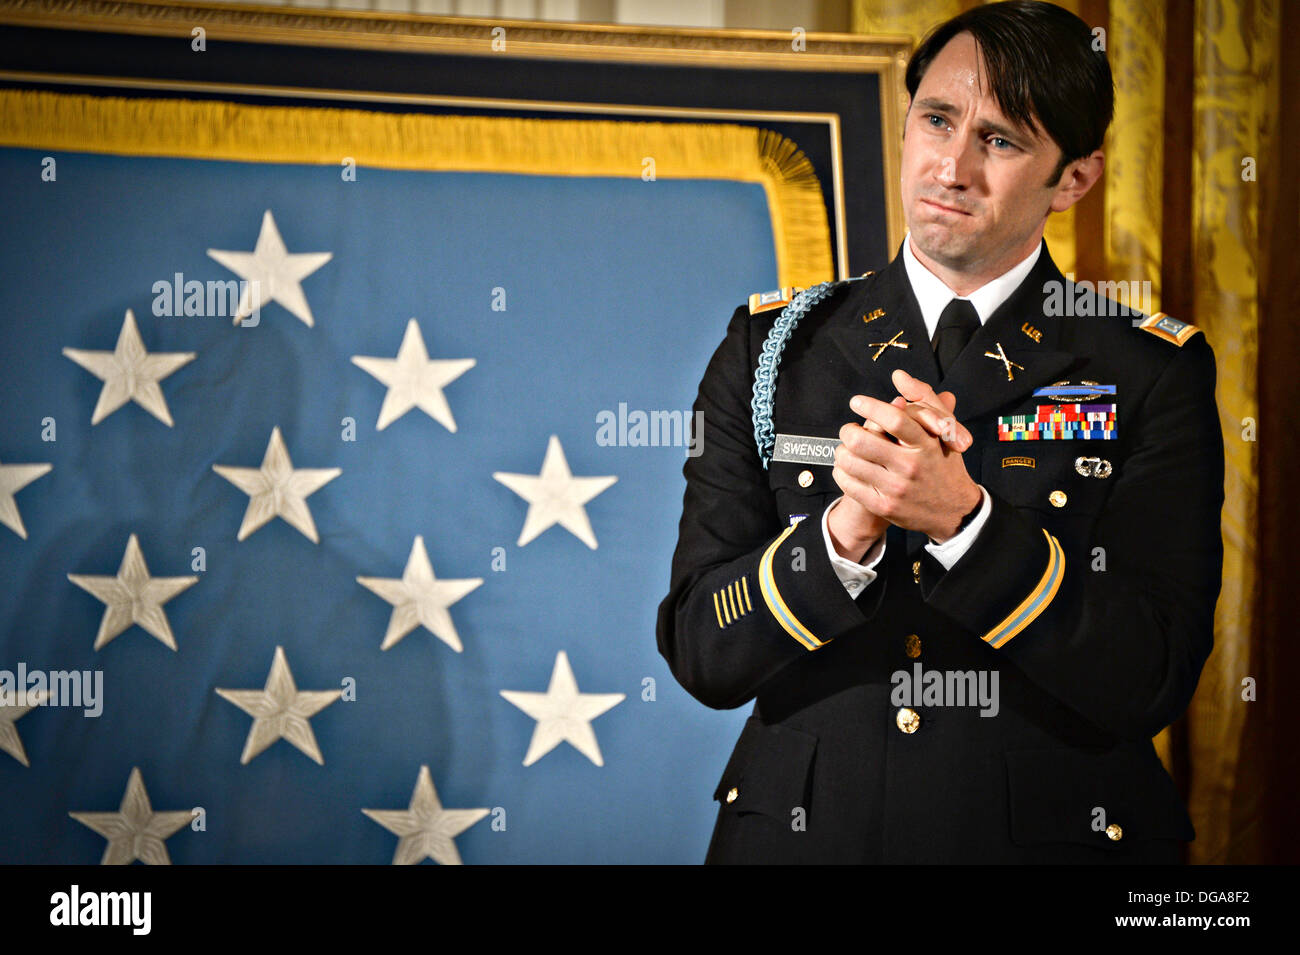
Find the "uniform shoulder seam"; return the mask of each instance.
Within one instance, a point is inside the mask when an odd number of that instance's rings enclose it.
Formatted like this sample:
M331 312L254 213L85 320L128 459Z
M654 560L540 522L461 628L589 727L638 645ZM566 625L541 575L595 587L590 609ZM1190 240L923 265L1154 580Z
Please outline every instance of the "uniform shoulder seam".
M748 310L751 317L787 306L799 292L825 285L836 287L865 279L874 275L875 271L868 271L859 276L855 276L844 279L832 280L806 287L788 286L761 292L752 293L748 297Z

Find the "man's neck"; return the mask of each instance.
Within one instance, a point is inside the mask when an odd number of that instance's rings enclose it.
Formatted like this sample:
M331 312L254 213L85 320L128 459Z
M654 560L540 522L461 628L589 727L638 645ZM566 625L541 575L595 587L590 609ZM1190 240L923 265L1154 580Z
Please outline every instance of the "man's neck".
M928 335L933 338L943 311L953 299L954 291L937 275L931 272L917 257L910 239L903 246L902 257L905 271ZM1022 284L1041 258L1044 249L1041 244L1032 249L1029 254L1002 273L965 295L958 296L967 300L975 309L981 323L986 323Z
M957 296L965 297L1007 272L1031 254L1041 244L1042 236L1041 230L1032 240L1018 250L999 259L997 263L982 267L975 272L954 270L946 267L926 255L915 243L909 233L907 241L910 250L918 262L939 279Z

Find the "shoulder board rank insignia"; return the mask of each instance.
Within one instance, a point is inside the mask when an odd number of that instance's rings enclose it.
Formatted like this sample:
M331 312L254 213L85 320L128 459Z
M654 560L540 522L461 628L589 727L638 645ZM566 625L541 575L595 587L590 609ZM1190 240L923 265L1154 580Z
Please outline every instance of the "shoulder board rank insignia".
M1192 337L1201 331L1197 326L1177 320L1161 312L1157 312L1142 321L1137 327L1181 347Z
M783 287L772 291L750 294L748 301L749 312L751 316L777 308L782 308L790 303L796 293L803 289L796 287Z

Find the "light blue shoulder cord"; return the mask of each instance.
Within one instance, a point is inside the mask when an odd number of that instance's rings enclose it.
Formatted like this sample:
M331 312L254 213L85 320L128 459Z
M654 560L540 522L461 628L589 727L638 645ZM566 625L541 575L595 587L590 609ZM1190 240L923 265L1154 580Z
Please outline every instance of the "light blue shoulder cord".
M787 341L802 317L816 305L829 296L841 282L824 282L797 293L776 319L763 344L754 377L751 406L755 440L764 469L768 468L774 447L775 438L772 417L779 363Z

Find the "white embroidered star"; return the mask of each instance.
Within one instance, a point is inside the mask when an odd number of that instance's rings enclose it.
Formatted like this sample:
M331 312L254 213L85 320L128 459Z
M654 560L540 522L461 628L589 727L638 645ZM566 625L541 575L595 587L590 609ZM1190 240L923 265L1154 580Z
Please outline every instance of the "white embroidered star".
M28 691L24 688L23 692L0 693L0 749L9 754L25 767L30 765L14 722L34 708L42 705L48 697L48 692L44 690Z
M394 359L364 356L352 356L352 362L389 387L381 408L376 428L382 430L413 408L418 407L453 433L458 429L442 389L476 365L476 359L430 360L417 322L413 317L408 323L397 355Z
M309 327L315 323L300 282L332 259L331 252L289 253L275 223L271 211L267 210L264 216L254 252L243 252L208 249L206 254L245 280L237 312L233 319L236 324L258 311L262 304L277 301Z
M517 545L523 547L557 522L592 549L596 549L598 545L584 505L617 481L617 476L574 477L569 468L559 438L551 435L540 474L536 476L496 471L492 477L526 500L530 504Z
M416 535L402 579L357 577L357 581L394 607L381 649L387 650L421 624L457 652L463 649L448 608L483 583L483 578L463 579L436 579L422 537Z
M310 724L310 718L341 697L342 690L318 691L298 691L282 647L277 645L270 670L263 690L240 690L216 689L216 693L254 718L240 762L246 764L278 740L284 739L322 766L324 761Z
M64 355L102 380L104 384L92 415L92 427L132 400L170 428L174 424L158 383L195 358L196 353L147 353L132 312L127 309L114 352L62 348Z
M362 809L363 813L377 823L400 837L393 860L394 865L416 865L427 857L442 865L461 865L462 861L453 839L489 813L487 808L463 809L444 809L439 800L427 765L421 766L408 810L378 810Z
M130 534L117 576L67 575L71 582L94 596L106 605L93 649L98 650L136 623L174 652L178 649L163 607L165 603L197 582L198 576L176 577L150 577L136 534Z
M165 840L192 821L194 815L189 811L153 812L139 768L133 768L118 812L69 812L71 817L109 840L101 861L102 865L127 865L138 859L151 865L170 865L171 861L165 845Z
M305 499L342 472L339 468L294 469L278 426L272 431L262 464L259 468L213 465L214 471L249 495L250 499L236 539L241 541L277 516L281 517L314 543L319 543L319 537Z
M22 464L0 465L0 522L13 531L21 538L26 539L27 535L14 496L18 491L53 469L50 463L38 464Z
M523 764L528 767L566 740L598 766L603 766L603 759L590 722L626 698L623 693L594 694L580 693L566 654L559 650L546 693L501 690L501 696L537 721Z

